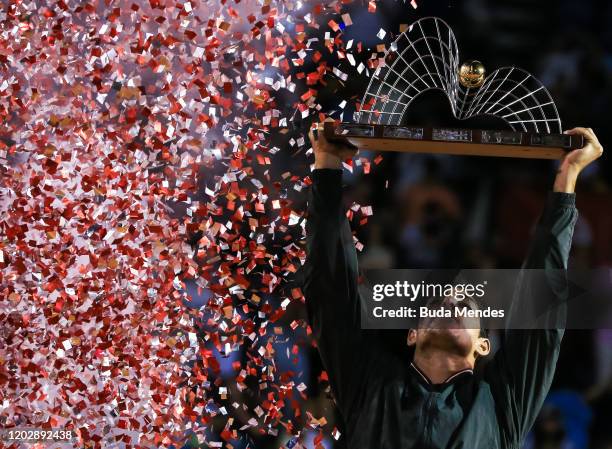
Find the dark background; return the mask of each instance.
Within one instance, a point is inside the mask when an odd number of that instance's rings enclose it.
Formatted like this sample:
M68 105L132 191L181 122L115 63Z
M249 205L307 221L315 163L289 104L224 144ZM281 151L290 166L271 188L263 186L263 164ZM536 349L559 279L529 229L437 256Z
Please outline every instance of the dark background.
M374 214L366 219L357 213L352 223L355 234L364 247L360 254L361 268L518 268L526 254L532 231L554 177L555 162L543 161L450 156L432 156L385 153L382 161L365 177L360 170L346 176L346 205L373 206ZM387 45L398 34L399 26L432 14L447 21L456 35L462 60L477 59L483 62L489 73L500 66L515 65L532 73L546 85L556 102L565 130L575 126L592 127L607 152L611 140L610 109L612 102L612 5L604 1L516 1L470 0L462 2L419 1L417 10L402 1L379 1L376 14L367 13L367 1L346 5L354 24L346 29L343 41L353 38L373 47L382 42L375 37L381 27L388 32ZM567 330L555 380L544 409L524 447L538 449L612 449L612 330ZM294 419L305 426L300 439L281 433L276 437L252 431L233 443L235 447L265 448L314 446L313 440L325 447L343 447L343 437L336 442L331 435L334 427L343 428L329 397L329 385L322 376L318 354L307 336L297 333L277 348L278 364L291 367L296 385L303 382L309 397L294 405ZM576 227L570 264L579 268L612 267L612 158L604 152L604 157L589 167L579 178L577 201L580 217ZM331 80L317 93L322 112L349 122L352 103L363 95L369 78L357 75L344 61L328 60L351 74L346 83ZM456 125L443 94L430 91L411 104L408 120L413 124ZM313 157L305 158L303 149L299 151L285 149L274 158L273 172L307 173ZM473 119L460 126L506 128L502 121ZM295 210L305 209L305 192L288 192ZM305 317L303 308L291 306L283 324ZM297 122L293 137L298 137L308 122ZM282 149L290 136L278 136L276 144ZM342 100L351 100L343 112L337 107ZM222 370L231 378L231 359ZM242 396L245 403L256 404L259 399ZM325 419L320 427L310 418ZM236 412L236 420L247 419ZM234 401L241 393L232 392ZM295 100L287 96L288 106Z

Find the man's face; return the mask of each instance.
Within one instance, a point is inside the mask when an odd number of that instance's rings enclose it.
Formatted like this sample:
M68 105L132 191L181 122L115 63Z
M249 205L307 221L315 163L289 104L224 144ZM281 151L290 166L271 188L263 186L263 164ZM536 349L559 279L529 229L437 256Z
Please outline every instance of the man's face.
M421 318L418 328L410 330L408 337L408 345L414 345L421 351L426 351L432 349L448 352L455 355L466 356L486 355L489 351L489 343L487 339L480 337L480 319L467 317L456 316L455 308L467 308L472 311L478 309L478 305L471 297L459 300L452 296L442 299L438 298L428 301L427 305L431 313L446 311L450 312L451 317L437 316L432 316Z

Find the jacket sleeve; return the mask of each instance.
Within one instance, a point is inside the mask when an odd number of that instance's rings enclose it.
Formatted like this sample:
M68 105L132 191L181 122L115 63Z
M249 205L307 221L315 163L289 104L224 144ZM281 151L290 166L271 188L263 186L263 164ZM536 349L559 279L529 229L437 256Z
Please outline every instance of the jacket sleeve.
M360 324L360 302L357 283L358 279L357 257L352 235L342 202L342 170L318 169L312 173L313 184L310 189L306 229L307 237L307 256L304 268L304 288L308 317L323 364L328 373L335 399L343 414L352 407L365 387L367 369L377 356L376 344L367 331L362 330Z
M498 411L502 416L502 435L509 447L519 447L532 426L542 406L553 379L564 329L566 310L565 302L568 292L566 272L574 226L577 219L574 194L551 192L548 196L545 209L536 228L534 239L527 258L521 270L515 289L507 327L501 340L501 346L492 363L487 367L489 379L495 388ZM532 313L547 311L534 327L519 322L516 311L531 307Z

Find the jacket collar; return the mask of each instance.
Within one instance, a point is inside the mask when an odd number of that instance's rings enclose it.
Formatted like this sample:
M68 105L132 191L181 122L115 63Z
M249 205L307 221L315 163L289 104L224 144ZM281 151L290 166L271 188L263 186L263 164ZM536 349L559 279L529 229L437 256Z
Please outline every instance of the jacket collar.
M413 372L417 373L418 377L424 382L428 385L432 386L435 385L445 385L450 383L460 377L467 374L472 375L474 370L468 368L457 372L453 374L440 384L435 384L418 368L414 362L411 362L411 367Z

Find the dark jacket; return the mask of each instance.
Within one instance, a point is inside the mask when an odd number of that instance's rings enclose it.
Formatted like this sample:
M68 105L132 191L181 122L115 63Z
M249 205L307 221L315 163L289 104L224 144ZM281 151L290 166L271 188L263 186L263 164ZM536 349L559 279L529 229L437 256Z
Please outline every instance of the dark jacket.
M563 329L543 330L505 330L500 348L482 370L466 370L451 377L444 383L434 385L407 359L390 350L379 338L380 332L362 330L360 326L357 258L352 235L342 202L342 170L321 169L313 172L309 198L307 228L307 259L304 269L304 289L309 320L325 368L328 372L333 394L344 424L346 446L351 449L460 449L476 449L519 448L538 414L552 381L563 333ZM576 215L574 194L551 193L536 231L534 241L524 268L566 269ZM525 302L532 293L528 280L523 278L517 287L516 298ZM549 288L552 299L563 296L563 285L551 282Z

